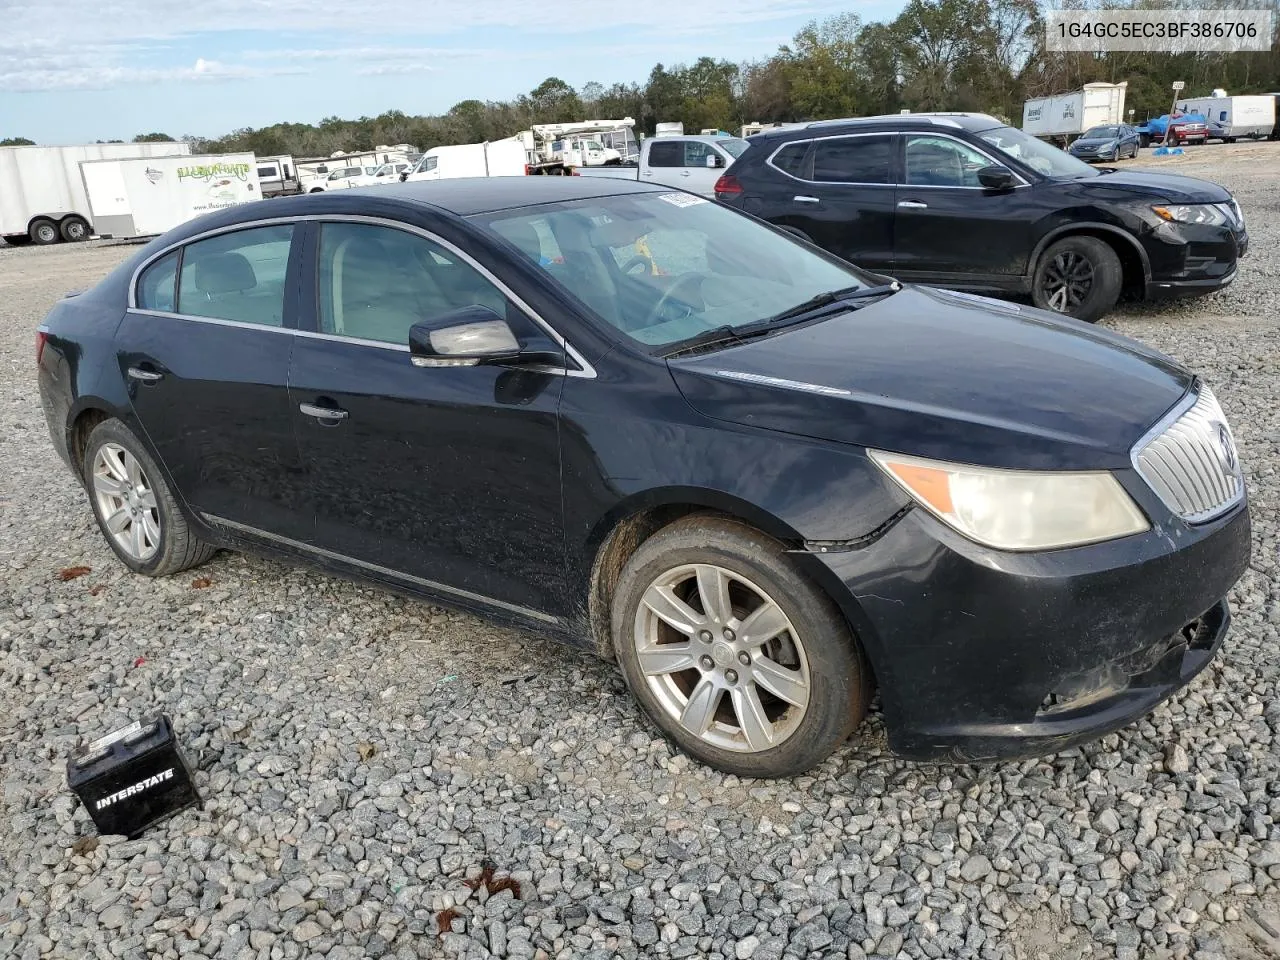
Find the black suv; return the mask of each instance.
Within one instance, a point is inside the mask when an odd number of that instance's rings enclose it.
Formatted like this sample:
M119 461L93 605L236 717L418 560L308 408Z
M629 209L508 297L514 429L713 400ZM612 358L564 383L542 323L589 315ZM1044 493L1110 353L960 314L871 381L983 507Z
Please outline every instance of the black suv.
M908 280L955 288L1031 295L1036 305L1092 322L1108 311L1122 294L1149 299L1200 294L1219 289L1234 280L1237 258L1246 251L1247 235L1240 207L1222 186L1189 177L1091 167L1059 149L988 116L971 114L907 114L823 122L751 136L750 146L716 185L716 199L784 228L860 266Z

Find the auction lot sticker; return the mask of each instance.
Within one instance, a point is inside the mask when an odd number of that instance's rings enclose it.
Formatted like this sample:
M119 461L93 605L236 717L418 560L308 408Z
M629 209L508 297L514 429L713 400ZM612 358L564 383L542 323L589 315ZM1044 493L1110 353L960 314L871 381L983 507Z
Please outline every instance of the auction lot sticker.
M679 207L686 207L709 202L708 200L702 197L690 194L680 193L673 193L660 195L660 199Z

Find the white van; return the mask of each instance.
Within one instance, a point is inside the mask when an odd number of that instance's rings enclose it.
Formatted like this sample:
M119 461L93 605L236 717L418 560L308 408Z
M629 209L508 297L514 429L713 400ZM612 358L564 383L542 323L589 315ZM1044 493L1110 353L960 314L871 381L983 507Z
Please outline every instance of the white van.
M418 162L403 178L405 182L471 177L522 176L526 174L526 152L522 143L514 138L495 142L436 147L427 151Z

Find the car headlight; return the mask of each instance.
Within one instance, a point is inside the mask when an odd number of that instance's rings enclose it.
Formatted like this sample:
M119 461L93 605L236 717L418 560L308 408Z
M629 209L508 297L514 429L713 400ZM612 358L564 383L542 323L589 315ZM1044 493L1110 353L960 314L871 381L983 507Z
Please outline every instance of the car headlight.
M867 451L878 467L922 506L959 533L979 543L1002 550L1019 551L1042 550L1089 544L1144 532L1151 525L1111 472L1044 472L990 468L945 462L877 451Z
M1102 145L1100 149L1105 150L1110 150L1114 149L1118 147L1118 141L1113 140L1106 143Z
M1229 220L1219 204L1153 205L1152 209L1161 219L1171 222L1208 225L1225 225Z

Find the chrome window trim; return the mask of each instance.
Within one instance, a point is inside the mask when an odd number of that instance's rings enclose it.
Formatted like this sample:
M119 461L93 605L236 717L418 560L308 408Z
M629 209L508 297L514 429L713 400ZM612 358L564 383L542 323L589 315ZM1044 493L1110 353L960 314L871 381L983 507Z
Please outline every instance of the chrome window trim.
M803 184L879 187L910 187L953 190L985 190L989 188L977 186L926 185L901 182L882 183L855 181L822 181L799 178L776 165L773 160L781 150L796 144L812 144L820 141L872 136L906 137L911 135L937 137L953 140L985 156L994 164L1010 170L1018 182L1012 189L1021 189L1031 185L1020 173L995 157L985 149L944 131L894 130L856 132L822 137L814 137L791 140L781 144L770 154L765 163L783 175Z
M446 594L466 599L551 624L563 625L565 621L561 618L463 589L454 587L322 548L248 525L207 513L201 512L200 517L211 524L279 543L303 552L349 564Z
M581 368L576 370L558 367L529 368L556 375L593 380L597 375L595 368L554 327L535 311L504 282L460 247L424 228L384 217L344 214L312 214L245 221L208 230L174 242L151 254L136 267L129 281L126 309L130 312L161 317L255 329L275 330L296 335L385 348L408 352L407 346L281 326L277 327L169 312L151 310L137 306L137 287L141 275L151 264L178 249L200 241L222 235L256 228L312 222L317 223L334 222L359 223L401 230L437 244L461 259L483 276L537 324Z

